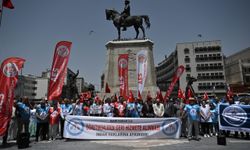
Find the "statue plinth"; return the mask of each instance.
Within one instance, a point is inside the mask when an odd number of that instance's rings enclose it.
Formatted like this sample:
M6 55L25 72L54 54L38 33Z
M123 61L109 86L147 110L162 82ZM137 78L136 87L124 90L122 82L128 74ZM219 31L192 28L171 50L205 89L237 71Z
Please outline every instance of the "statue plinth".
M145 99L147 92L150 91L152 96L155 96L156 90L157 92L156 79L155 68L153 56L153 43L151 40L147 39L142 39L144 40L131 40L115 41L111 41L107 42L106 46L107 50L106 57L106 61L104 75L104 86L107 82L111 90L111 94L119 94L120 88L119 78L118 67L118 58L120 54L128 54L128 84L129 90L131 90L136 97L137 93L137 82L136 61L136 55L139 51L144 50L146 50L148 55L148 60L147 75L142 96ZM105 92L105 85L102 91L103 92Z

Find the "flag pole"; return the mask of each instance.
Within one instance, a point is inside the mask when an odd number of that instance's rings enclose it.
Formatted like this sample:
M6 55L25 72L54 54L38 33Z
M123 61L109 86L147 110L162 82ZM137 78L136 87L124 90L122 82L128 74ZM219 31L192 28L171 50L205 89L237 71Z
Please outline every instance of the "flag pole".
M3 5L3 0L0 1L1 6L0 10L1 10L0 14L1 12L0 19L0 27L1 29L2 20L3 8L4 8Z

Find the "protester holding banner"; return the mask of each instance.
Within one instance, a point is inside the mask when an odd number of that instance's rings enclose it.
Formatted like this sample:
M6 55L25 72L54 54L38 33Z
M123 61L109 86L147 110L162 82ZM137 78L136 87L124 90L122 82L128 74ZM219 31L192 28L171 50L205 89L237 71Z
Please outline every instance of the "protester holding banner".
M75 105L73 109L73 113L71 114L81 116L83 115L83 103L80 102L80 99L77 99Z
M113 117L113 111L114 109L112 105L111 104L111 100L112 99L108 98L105 100L105 104L103 106L103 115L107 117Z
M159 97L158 99L157 97L156 102L157 103L153 104L153 108L155 116L156 117L163 117L165 110L164 105L161 103Z
M152 97L148 96L147 95L147 100L148 101L144 102L142 110L143 117L148 118L153 118L154 116L154 111L152 101Z
M126 104L125 106L123 102L124 102L122 95L121 97L120 95L119 100L117 104L117 108L116 108L118 111L117 117L124 117L125 115Z
M63 140L64 125L66 116L69 115L71 115L73 112L72 104L71 104L69 99L65 98L62 102L60 106L61 108L60 117L61 115L61 123L60 121L61 129L61 137Z
M198 137L199 133L199 129L198 124L199 124L199 120L200 116L199 118L200 109L199 104L198 106L195 102L196 100L192 97L189 98L189 103L191 104L186 105L184 109L184 112L182 116L184 116L186 112L188 115L188 140L189 140L193 139L199 141L197 140L201 140ZM194 130L194 136L192 139L193 128Z
M177 107L176 109L175 103L173 98L170 98L166 104L165 105L165 112L164 113L165 117L175 117L176 115Z
M138 117L138 114L137 109L134 102L134 97L133 96L129 96L127 105L126 110L126 117L134 117L132 118Z
M91 100L87 98L85 98L83 102L83 116L90 116L90 108L92 104L91 105Z

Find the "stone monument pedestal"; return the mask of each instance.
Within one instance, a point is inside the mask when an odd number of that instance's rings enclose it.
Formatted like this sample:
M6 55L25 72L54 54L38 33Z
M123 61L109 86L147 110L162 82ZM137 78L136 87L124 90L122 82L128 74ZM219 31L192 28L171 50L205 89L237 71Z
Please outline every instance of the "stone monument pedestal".
M147 39L143 40L133 40L115 41L111 41L107 42L106 46L107 50L106 56L106 60L103 83L106 85L107 82L111 91L111 95L115 94L119 95L120 87L118 69L118 58L120 54L128 54L128 85L129 89L133 92L134 96L137 96L137 82L136 59L136 55L139 51L144 50L146 50L148 55L148 60L147 75L144 87L143 93L141 93L141 94L144 100L145 99L148 91L150 91L152 97L155 97L157 89L155 68L153 56L153 43L151 40ZM104 86L102 90L102 91L104 95L105 90L105 86Z

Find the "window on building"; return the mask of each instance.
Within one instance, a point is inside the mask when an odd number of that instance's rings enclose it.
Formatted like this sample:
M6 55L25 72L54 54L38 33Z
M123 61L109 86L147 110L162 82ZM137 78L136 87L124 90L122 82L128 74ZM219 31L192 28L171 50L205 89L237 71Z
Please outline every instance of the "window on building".
M190 60L189 56L185 56L185 63L189 63L190 61Z
M189 51L191 51L187 48L185 48L184 51L185 54L189 54Z
M190 65L186 65L186 71L189 72L191 71Z
M248 76L246 76L245 79L247 83L250 83L250 77Z

